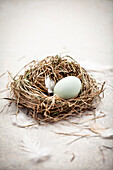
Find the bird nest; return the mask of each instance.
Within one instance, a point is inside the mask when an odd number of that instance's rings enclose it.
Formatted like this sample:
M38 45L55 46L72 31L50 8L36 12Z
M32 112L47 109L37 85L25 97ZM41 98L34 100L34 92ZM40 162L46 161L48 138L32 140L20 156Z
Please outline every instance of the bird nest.
M100 85L96 81L93 77L89 75L85 69L81 67L79 63L78 63L71 57L70 56L60 57L58 55L54 56L50 56L38 62L39 61L33 61L24 67L24 74L18 75L16 75L10 85L11 89L11 100L12 102L16 102L18 108L19 107L27 108L28 111L32 116L34 118L39 122L43 121L44 122L56 122L64 119L68 119L71 116L76 116L80 115L85 111L94 109L99 101L98 99L101 99L100 95L103 91L104 89L103 88L104 84ZM78 77L81 81L82 85L82 88L80 92L77 97L69 99L64 99L59 97L55 94L52 94L48 93L48 89L46 87L45 83L45 79L47 76L56 83L63 78L69 76L74 76Z

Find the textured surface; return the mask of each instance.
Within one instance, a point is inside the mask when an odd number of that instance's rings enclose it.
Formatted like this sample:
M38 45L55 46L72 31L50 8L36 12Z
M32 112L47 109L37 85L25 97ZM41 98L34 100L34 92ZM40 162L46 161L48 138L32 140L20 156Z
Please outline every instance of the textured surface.
M99 72L92 72L99 81L106 81L106 87L105 96L100 108L107 116L96 121L106 127L113 127L113 87L109 86L113 84L113 74L112 70L113 60L113 8L113 0L69 0L65 1L39 0L0 0L0 75L8 70L14 75L28 62L34 59L40 59L45 57L48 55L54 55L58 53L62 53L69 54L74 57L79 63L84 65L87 68L101 71ZM65 170L74 170L72 169L83 170L87 169L94 170L109 170L113 169L113 154L111 150L105 150L105 162L103 163L101 154L99 151L98 146L104 145L109 146L113 146L113 141L100 138L83 138L70 145L66 145L75 137L66 136L62 137L53 133L51 130L63 132L72 132L77 128L68 124L63 125L60 123L53 125L39 126L38 129L33 128L29 130L30 129L16 127L12 123L13 115L16 111L16 108L13 104L8 111L6 110L0 114L0 170L27 170L31 169L33 170L37 169L44 170L56 170L60 169ZM46 147L50 148L52 157L48 160L37 164L29 160L20 148L20 142L25 135L26 135L36 141L40 142L42 147ZM7 77L7 73L4 76L0 78L0 90L4 90L8 80ZM0 100L0 108L2 109L7 102L8 101ZM75 152L75 159L70 163L71 156L71 152ZM5 92L0 94L0 98L9 95ZM76 118L72 119L74 121L81 121L84 117L80 119Z

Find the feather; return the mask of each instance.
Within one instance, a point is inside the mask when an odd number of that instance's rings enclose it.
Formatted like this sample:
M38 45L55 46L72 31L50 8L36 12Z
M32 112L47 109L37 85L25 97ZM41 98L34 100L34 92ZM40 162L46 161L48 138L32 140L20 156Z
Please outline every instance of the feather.
M52 80L51 80L49 76L46 76L45 79L45 85L48 90L48 93L53 93L54 85L55 87L55 82Z
M107 128L100 126L95 123L94 124L90 124L89 126L91 131L95 133L104 138L106 138L113 139L113 128Z
M21 113L18 114L13 116L13 122L12 120L13 125L23 128L28 127L33 127L38 128L38 123L30 117L25 114L21 112Z
M29 136L25 136L21 142L21 145L20 146L23 151L25 151L25 154L26 152L28 158L33 161L37 162L37 163L48 160L49 159L51 155L50 154L50 149L49 149L46 147L42 148L40 145L40 143L35 140L32 140L34 139L27 137Z
M95 118L102 117L106 116L104 112L98 109L96 109L94 113L95 117Z

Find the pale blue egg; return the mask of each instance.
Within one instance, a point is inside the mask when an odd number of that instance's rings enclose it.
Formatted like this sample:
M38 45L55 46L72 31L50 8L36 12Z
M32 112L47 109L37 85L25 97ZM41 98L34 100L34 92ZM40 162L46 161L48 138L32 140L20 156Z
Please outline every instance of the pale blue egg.
M81 89L81 85L82 87L80 79L74 76L69 76L67 77L66 77L57 82L54 88L54 94L55 94L62 98L67 99L73 98L77 96L79 93Z

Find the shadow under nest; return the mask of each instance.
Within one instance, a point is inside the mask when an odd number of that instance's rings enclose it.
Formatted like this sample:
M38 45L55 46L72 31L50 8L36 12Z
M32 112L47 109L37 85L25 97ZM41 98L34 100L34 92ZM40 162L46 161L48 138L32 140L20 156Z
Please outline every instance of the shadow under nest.
M17 105L17 107L21 107L26 108L32 117L36 119L39 123L42 121L51 123L59 121L63 119L67 119L71 116L75 116L82 115L82 113L88 110L91 110L95 108L97 103L101 100L100 94L104 91L103 87L104 83L100 86L99 85L93 77L89 75L85 69L80 66L72 57L68 56L60 57L58 55L54 56L51 56L47 57L41 61L33 61L24 67L24 69L28 66L29 68L25 71L23 75L16 75L10 85L11 97L11 102L15 102ZM67 100L59 97L56 95L51 95L53 96L48 95L48 91L45 85L45 77L48 76L53 80L54 80L55 84L61 79L68 76L74 76L78 77L81 81L82 85L82 88L79 94L76 98L72 98Z

